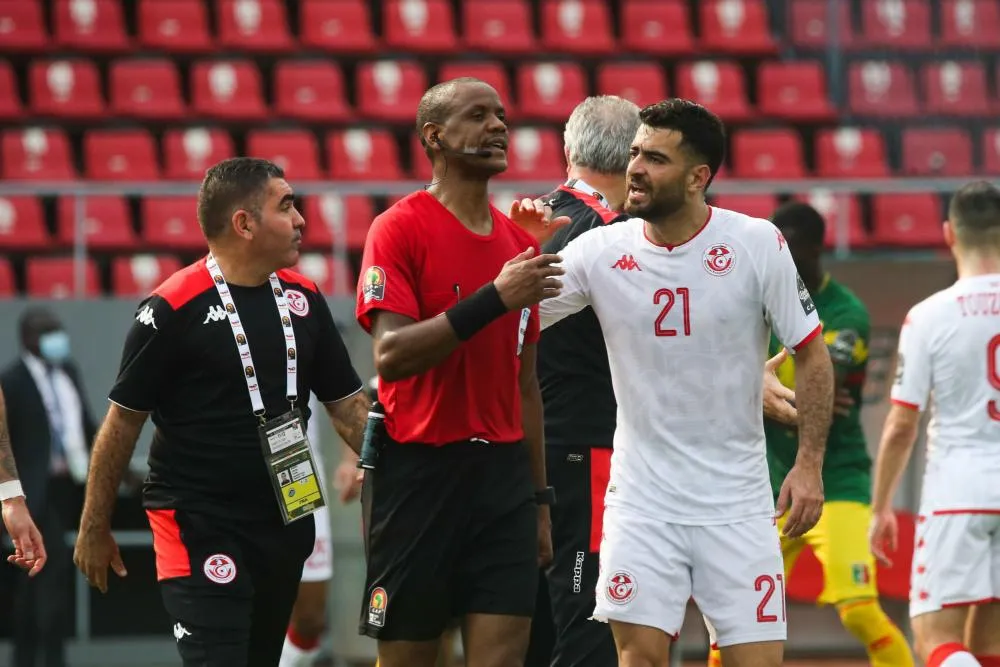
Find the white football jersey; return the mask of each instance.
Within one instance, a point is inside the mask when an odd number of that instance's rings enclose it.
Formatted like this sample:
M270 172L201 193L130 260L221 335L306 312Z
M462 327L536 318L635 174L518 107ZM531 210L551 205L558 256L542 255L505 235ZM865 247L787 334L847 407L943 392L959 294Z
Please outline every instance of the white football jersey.
M899 342L896 375L891 395L893 403L921 411L931 404L931 418L928 428L928 448L921 511L1000 509L1000 405L1000 273L961 279L950 287L934 294L912 308L902 326Z
M699 525L722 524L773 514L774 508L766 461L762 411L762 380L771 327L789 350L801 345L820 332L819 319L810 296L800 280L783 237L770 222L723 209L711 208L707 223L697 235L681 246L665 247L648 240L641 218L588 230L563 248L564 285L560 296L540 302L540 315L543 328L590 305L598 316L606 342L618 408L611 476L605 502L674 523Z

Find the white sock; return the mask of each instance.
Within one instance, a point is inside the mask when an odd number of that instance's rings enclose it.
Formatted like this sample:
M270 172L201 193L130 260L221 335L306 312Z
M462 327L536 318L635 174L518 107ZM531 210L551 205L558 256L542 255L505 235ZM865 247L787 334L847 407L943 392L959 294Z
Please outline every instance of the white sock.
M301 649L292 642L286 634L283 650L279 662L278 667L312 667L313 663L319 652L319 648L307 650Z

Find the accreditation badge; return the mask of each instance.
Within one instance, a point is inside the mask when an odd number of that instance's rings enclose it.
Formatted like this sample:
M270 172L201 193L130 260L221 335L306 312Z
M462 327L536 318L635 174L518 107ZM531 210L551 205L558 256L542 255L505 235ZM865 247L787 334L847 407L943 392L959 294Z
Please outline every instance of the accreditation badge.
M301 413L297 408L259 426L259 434L270 478L285 525L311 514L326 505L325 495L316 469Z

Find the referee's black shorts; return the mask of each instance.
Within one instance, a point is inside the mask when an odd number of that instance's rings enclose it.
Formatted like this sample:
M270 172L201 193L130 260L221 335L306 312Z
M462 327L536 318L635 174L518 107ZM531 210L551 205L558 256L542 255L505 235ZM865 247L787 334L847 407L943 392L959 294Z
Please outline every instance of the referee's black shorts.
M548 483L556 488L557 502L552 509L554 559L547 571L548 594L555 634L551 657L551 667L616 667L618 663L617 652L609 624L589 620L595 609L595 593L598 577L598 556L602 536L604 497L610 474L611 448L558 446L547 450L547 469ZM547 613L548 609L539 609L539 613Z
M376 470L366 473L362 493L367 569L366 583L358 632L382 640L424 641L438 638L453 618L475 613L532 617L539 573L537 562L537 510L527 448L523 443L479 443L472 441L436 447L388 442L379 457Z
M316 524L311 516L285 526L279 518L264 520L225 520L200 513L172 510L147 510L154 538L159 583L165 608L171 620L178 650L184 667L275 667L278 663L304 563L313 549Z

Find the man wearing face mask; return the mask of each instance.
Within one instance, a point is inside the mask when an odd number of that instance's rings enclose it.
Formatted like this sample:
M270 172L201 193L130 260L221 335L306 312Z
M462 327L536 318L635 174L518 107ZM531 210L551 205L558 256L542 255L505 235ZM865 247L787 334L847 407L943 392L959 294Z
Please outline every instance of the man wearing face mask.
M51 563L34 578L18 577L13 606L20 611L15 616L13 638L15 667L35 666L37 656L44 655L45 667L59 667L66 664L64 652L65 612L70 606L70 553L62 538L63 533L77 522L82 502L82 486L86 479L89 452L96 430L78 371L70 358L70 338L52 311L33 306L23 313L19 323L22 354L0 377L6 404L12 450L20 471L20 480L29 510L48 539Z

